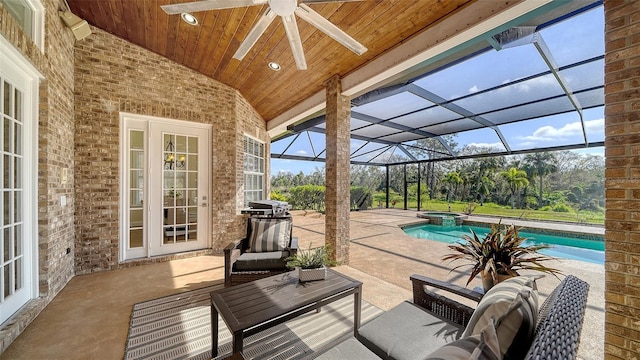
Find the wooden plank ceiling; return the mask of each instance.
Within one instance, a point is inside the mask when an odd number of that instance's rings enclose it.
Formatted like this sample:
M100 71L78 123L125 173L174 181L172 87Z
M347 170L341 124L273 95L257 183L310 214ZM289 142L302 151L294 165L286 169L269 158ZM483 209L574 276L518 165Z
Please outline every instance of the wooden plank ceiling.
M267 5L192 13L199 20L199 25L191 26L182 21L179 15L168 15L159 7L164 4L184 2L189 0L67 0L73 12L94 26L156 53L239 90L265 120L270 120L323 88L323 82L335 74L346 75L414 35L461 9L472 0L372 0L308 4L315 10L368 48L367 52L360 57L297 17L308 69L303 71L296 68L283 26L279 18L275 20L242 61L231 58L237 48L266 9ZM279 71L270 70L267 65L271 61L279 63L283 68Z

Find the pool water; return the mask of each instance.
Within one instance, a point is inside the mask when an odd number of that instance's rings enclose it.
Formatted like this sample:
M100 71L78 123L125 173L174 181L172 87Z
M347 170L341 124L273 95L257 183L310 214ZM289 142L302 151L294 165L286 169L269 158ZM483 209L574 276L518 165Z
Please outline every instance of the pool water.
M540 250L540 253L553 257L584 261L599 264L604 264L604 241L577 238L555 235L530 232L524 231L519 231L519 235L527 239L524 244L526 245L537 244L547 244L552 246L552 248ZM490 231L490 227L473 226L469 225L453 226L444 226L438 225L424 224L405 227L402 229L409 235L417 238L433 240L448 243L454 243L462 241L463 234L471 235L471 228L481 239Z

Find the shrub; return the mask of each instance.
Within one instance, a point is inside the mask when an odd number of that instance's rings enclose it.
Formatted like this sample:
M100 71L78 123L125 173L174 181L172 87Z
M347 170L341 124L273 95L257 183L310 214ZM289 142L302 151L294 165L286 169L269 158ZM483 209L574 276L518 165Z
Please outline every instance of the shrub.
M304 185L300 186L297 186L290 189L290 194L289 201L293 209L304 210L312 209L320 212L324 211L325 186L317 185Z
M554 212L571 212L571 208L567 205L563 203L561 203L554 205L553 208L552 208Z
M286 195L285 195L280 192L276 190L270 192L270 198L271 200L284 201L288 201Z
M372 206L373 196L371 190L367 188L363 187L356 186L352 186L350 190L350 206L352 210L365 210Z

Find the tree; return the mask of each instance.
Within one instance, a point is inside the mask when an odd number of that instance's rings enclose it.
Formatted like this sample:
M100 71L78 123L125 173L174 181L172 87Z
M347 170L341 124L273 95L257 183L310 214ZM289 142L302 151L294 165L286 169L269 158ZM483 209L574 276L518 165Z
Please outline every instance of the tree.
M442 181L446 184L447 194L446 196L448 204L450 201L450 197L452 189L452 187L456 187L460 184L464 182L461 176L455 171L453 171L446 174Z
M556 172L558 170L556 164L555 166L556 159L554 155L548 152L540 152L526 155L523 161L526 168L530 170L532 176L537 176L539 180L538 208L543 206L543 177L548 174Z
M515 199L519 193L518 192L519 189L528 186L529 182L525 171L514 167L512 167L507 170L500 172L501 176L507 181L509 189L511 193L511 209L515 208L514 203Z
M492 189L495 184L493 180L487 176L483 176L479 181L477 187L477 194L480 204L480 206L483 206L486 196L490 194Z

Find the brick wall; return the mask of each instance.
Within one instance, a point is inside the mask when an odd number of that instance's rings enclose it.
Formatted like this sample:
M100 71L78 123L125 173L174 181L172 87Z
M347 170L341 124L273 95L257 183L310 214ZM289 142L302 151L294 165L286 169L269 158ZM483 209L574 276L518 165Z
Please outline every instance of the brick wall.
M267 141L266 124L236 90L96 28L92 28L93 35L77 44L75 50L75 108L76 130L75 134L76 232L76 273L81 274L118 268L119 240L119 177L119 114L123 112L203 123L212 124L212 218L211 222L213 250L220 251L231 239L235 239L244 228L244 217L239 215L243 194L243 132Z
M606 230L605 297L605 358L610 359L636 359L640 357L640 262L640 80L640 1L617 1L605 0L605 101L606 215L605 226Z
M40 298L30 303L11 319L5 323L0 331L1 353L53 298L74 275L73 262L74 237L73 160L74 148L73 139L74 127L73 114L74 110L73 91L73 54L74 38L70 30L65 27L57 14L57 9L62 7L63 0L42 0L45 9L45 53L41 51L23 31L1 4L0 7L0 35L14 45L16 49L38 69L45 79L40 83L39 93L40 97L38 120L38 142L37 146L38 160L38 269ZM60 182L60 174L63 167L69 170L69 180L65 185ZM69 205L63 207L59 204L61 196L66 196ZM66 248L72 249L67 255Z
M265 123L241 95L235 90L95 28L90 37L76 43L72 33L57 16L57 10L65 7L63 0L42 0L45 10L45 53L30 40L4 7L0 4L0 35L14 45L44 76L39 88L38 142L38 190L38 269L40 298L31 302L0 328L0 354L76 274L113 269L133 264L118 264L119 188L119 111L213 124L212 155L212 251L217 252L232 238L244 230L244 217L238 214L243 193L242 136L244 132L268 142ZM68 180L66 184L61 183L61 169L68 169ZM67 206L61 206L61 196L66 196Z

